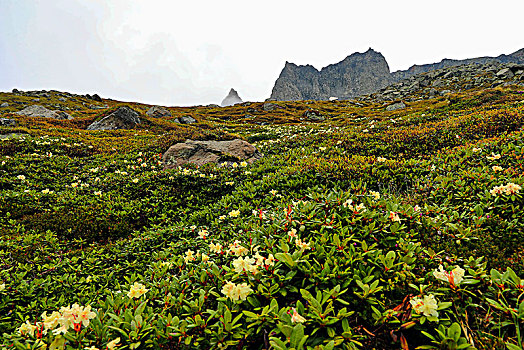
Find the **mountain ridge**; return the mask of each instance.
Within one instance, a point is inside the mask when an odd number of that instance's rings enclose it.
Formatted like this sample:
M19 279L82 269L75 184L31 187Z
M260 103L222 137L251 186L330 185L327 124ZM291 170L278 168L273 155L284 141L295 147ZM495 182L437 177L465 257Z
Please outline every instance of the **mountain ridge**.
M524 48L516 51L508 55L504 54L494 57L485 56L460 60L450 59L444 59L439 62L420 65L413 65L406 70L390 71L387 61L381 53L370 48L364 53L357 52L353 53L337 63L331 64L318 70L311 65L299 65L286 61L285 65L273 87L270 99L277 100L327 100L333 97L341 99L347 99L376 92L389 85L418 74L454 66L475 63L485 64L490 63L515 63L524 64Z

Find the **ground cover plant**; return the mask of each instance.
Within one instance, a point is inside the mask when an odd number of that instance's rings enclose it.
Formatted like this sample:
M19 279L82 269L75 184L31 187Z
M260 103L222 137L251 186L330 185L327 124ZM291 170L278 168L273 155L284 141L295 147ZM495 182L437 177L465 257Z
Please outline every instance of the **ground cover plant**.
M58 101L59 92L49 93L49 103L74 109L73 120L62 121L19 116L11 106L31 102L27 97L0 93L0 102L9 101L10 107L1 117L16 119L17 127L0 127L0 219L0 342L5 349L346 349L521 349L524 343L524 213L522 193L524 166L524 93L516 87L476 90L409 103L406 109L390 112L380 103L357 104L350 101L275 102L281 107L265 112L261 103L250 103L224 108L212 107L170 108L173 118L146 118L147 105L128 103L145 120L136 129L97 132L84 129L122 104L104 99L105 109L93 109L83 97ZM253 164L186 166L165 171L160 157L170 145L186 139L223 140L241 137L257 146L265 156ZM323 122L309 122L303 113L312 109L326 117ZM198 120L190 125L177 124L174 119L187 114Z

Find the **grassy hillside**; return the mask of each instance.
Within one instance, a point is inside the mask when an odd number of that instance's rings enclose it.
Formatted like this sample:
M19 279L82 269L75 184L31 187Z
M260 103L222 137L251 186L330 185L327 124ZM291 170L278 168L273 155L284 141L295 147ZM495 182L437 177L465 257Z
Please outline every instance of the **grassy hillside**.
M147 105L106 100L97 103L81 96L51 92L37 102L30 96L0 93L0 104L8 102L10 106L0 109L1 117L17 120L16 127L0 127L0 335L3 348L156 349L521 349L524 339L524 206L522 194L524 166L524 92L515 87L475 90L409 103L406 108L389 112L384 104L347 101L274 102L281 107L265 112L262 103L247 103L230 107L174 107L170 118L146 118ZM164 170L160 156L173 144L187 139L224 140L242 138L256 145L265 156L253 165L229 167L211 165ZM141 113L142 123L132 130L86 131L86 126L124 104ZM15 112L32 103L68 111L75 119L59 120L18 116ZM187 115L198 121L190 126L176 123L175 118ZM324 121L310 122L311 110L322 116Z

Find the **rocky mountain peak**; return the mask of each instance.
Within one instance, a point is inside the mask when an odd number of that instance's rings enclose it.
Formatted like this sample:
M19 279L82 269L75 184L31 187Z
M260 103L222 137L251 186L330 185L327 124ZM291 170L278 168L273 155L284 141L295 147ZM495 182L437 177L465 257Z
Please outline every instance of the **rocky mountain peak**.
M223 107L230 106L243 102L241 98L239 97L238 92L234 89L232 87L228 94L221 103L222 108Z

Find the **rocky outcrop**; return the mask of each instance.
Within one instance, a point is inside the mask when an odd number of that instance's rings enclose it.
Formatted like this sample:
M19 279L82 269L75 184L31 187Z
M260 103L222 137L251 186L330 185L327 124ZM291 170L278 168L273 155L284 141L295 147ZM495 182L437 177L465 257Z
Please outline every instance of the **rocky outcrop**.
M0 118L0 126L16 126L16 120L8 118Z
M339 63L328 66L319 71L310 65L300 66L287 62L275 84L270 99L281 100L327 100L332 97L340 99L347 99L361 95L371 93L393 82L388 65L383 55L370 49L363 53L355 53L349 56Z
M46 108L40 105L31 105L16 113L16 114L21 115L32 117L41 117L57 119L63 120L66 119L74 119L70 115L65 112L61 111L53 111Z
M512 63L506 64L491 63L489 64L472 64L450 67L415 75L388 86L372 94L358 97L358 100L384 102L391 101L404 100L409 102L476 88L490 88L499 86L515 84L524 86L524 64L516 64Z
M187 140L183 143L178 143L170 147L163 155L163 162L166 169L174 168L189 163L195 164L199 166L208 163L221 163L226 162L230 164L234 162L244 161L251 163L261 158L262 154L252 145L245 141L238 139L228 141L199 141Z
M129 107L127 106L121 106L113 112L107 116L98 121L94 122L87 127L87 130L104 130L127 129L132 129L136 125L141 123L138 113Z
M221 105L223 107L231 106L243 102L241 98L239 97L238 92L234 89L232 88L222 102Z
M373 93L387 86L414 76L443 69L466 65L493 65L514 63L518 65L524 63L524 48L509 55L502 55L495 57L482 57L463 60L455 60L445 59L438 63L422 65L415 65L404 71L390 72L389 67L383 55L371 49L364 53L354 53L338 63L325 67L319 71L310 65L300 66L287 62L273 88L271 96L272 100L314 100L347 99ZM507 78L509 73L505 72L503 77ZM438 81L434 87L438 88Z
M146 115L149 117L157 118L166 117L170 117L172 116L171 112L167 109L163 107L159 106L152 106L146 113Z

